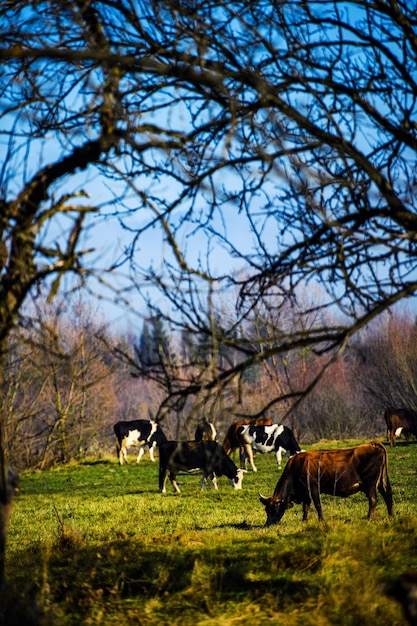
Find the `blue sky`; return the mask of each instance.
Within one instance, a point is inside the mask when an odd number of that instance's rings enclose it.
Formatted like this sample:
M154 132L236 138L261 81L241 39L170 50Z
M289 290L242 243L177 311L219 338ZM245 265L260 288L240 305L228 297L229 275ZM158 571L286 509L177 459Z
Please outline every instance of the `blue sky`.
M86 233L81 247L94 248L91 258L96 266L101 268L106 279L105 269L122 257L136 231L143 227L151 214L150 210L135 211L139 199L133 192L127 197L123 195L118 204L111 206L112 195L121 184L105 178L94 167L86 173L81 173L59 182L55 189L58 198L63 192L76 192L82 189L89 193L91 199L82 201L100 207L100 214L91 216L89 220L91 227ZM181 213L190 208L186 201L171 214L171 225L177 224L177 235L181 249L186 250L187 261L197 269L205 269L206 259L210 256L210 272L215 275L223 275L240 269L243 263L222 246L220 241L210 237L209 228L199 228L199 212L204 220L206 213L204 189L200 189L194 208L194 221L182 226L180 222ZM278 241L285 242L285 234L278 232L278 225L273 216L268 218L258 242L255 237L244 209L231 201L225 205L219 197L222 213L216 213L210 225L244 253L262 256L261 245L274 255L277 251ZM279 151L282 146L274 111L263 112L259 113L252 135L243 126L234 135L231 128L230 134L222 136L220 142L210 142L204 155L209 163L221 159L223 154L239 156L242 146L240 142L246 139L252 153L256 155L256 149ZM207 108L203 107L199 98L190 98L186 106L181 104L182 92L169 86L157 93L159 100L155 110L162 116L160 125L179 134L190 130L190 112L196 113L195 123L204 129L206 122L212 114L214 121L219 113L219 104L213 101ZM9 177L11 192L20 188L24 179L28 180L37 169L59 158L61 147L53 133L30 143L30 152L26 152L25 139L10 161L10 171L16 174L15 178ZM173 260L164 234L157 228L152 228L142 235L135 250L136 264L145 270L152 265L162 271L164 259ZM349 139L358 149L363 147L357 142L363 142L365 154L371 154L380 132L378 126L360 125L348 135L353 121L344 119L342 100L337 102L333 122L335 127L345 130ZM143 174L131 182L146 194L165 199L167 204L179 195L179 188L175 182L176 153L174 150L168 167L172 167L170 178L161 177L158 182L146 179ZM95 107L97 95L89 82L97 78L94 73L86 78L87 72L79 86L74 86L62 111L63 118L79 115L77 95L81 106L85 106L86 119L89 124L89 114ZM230 193L234 191L238 197L243 185L241 180L233 176L231 168L222 170L215 181L220 190L223 184ZM68 152L72 142L82 141L88 136L94 136L94 126L86 127L73 134L65 128L60 139ZM60 84L55 85L54 64L38 61L45 73L39 73L41 84L47 90L60 91ZM140 135L141 124L155 123L157 113L143 116L141 108L136 118L132 113L132 122L138 125L136 141L146 141L153 136L151 132ZM271 204L279 210L277 187L285 184L282 171L272 180L264 183L270 193ZM362 79L361 72L362 63L358 47L347 44L349 52L352 75ZM291 103L297 101L301 108L306 101L306 92L295 80L292 91L283 95ZM252 196L248 193L251 217L256 221L258 208L261 213L268 200L265 196ZM105 315L118 323L125 315L123 306L119 308L103 301L102 305ZM57 240L67 227L67 218L59 218L47 235L51 241ZM128 279L127 264L107 277L126 288ZM337 203L344 199L342 193L335 192L337 177L336 183L328 193L334 195L334 206L329 203L328 214L331 219L331 210L338 210ZM142 310L143 300L132 292L127 296L132 309ZM126 94L126 106L134 110L138 103L128 88ZM20 114L16 108L9 117L3 117L4 128L9 131L14 116ZM116 218L110 216L119 210L126 213L125 230ZM371 104L382 106L377 88L369 97ZM257 94L248 88L240 96L242 100L255 98ZM140 155L138 164L152 158L152 150ZM247 170L241 175L255 178L259 173L254 170ZM238 50L243 66L245 66L247 51ZM314 109L318 121L326 107ZM201 143L207 135L203 132L194 134ZM74 77L73 68L66 76L70 84ZM255 40L252 44L252 50L263 50ZM291 234L296 238L303 235L295 228ZM20 117L21 130L28 130L22 117ZM266 136L271 140L266 149L262 142ZM330 57L331 53L324 47L320 54ZM331 153L332 162L337 163L335 153ZM17 83L12 92L18 94L19 87ZM275 162L276 169L282 166L282 162ZM324 64L322 71L323 77L327 71ZM313 185L318 184L313 172ZM260 214L258 220L263 221L265 216ZM265 60L270 53L265 49ZM259 163L254 162L253 168L259 167ZM143 294L149 288L143 285ZM84 88L84 100L80 99ZM323 90L323 102L327 94ZM215 46L210 53L215 55ZM22 163L29 164L28 170ZM275 176L273 170L268 176ZM148 105L154 104L149 98ZM348 193L344 198L349 202ZM271 73L275 66L271 63ZM346 69L342 62L342 72ZM337 106L342 107L338 114ZM264 125L267 129L263 136ZM62 128L58 125L58 133ZM307 170L306 177L311 173ZM265 28L268 33L268 23Z

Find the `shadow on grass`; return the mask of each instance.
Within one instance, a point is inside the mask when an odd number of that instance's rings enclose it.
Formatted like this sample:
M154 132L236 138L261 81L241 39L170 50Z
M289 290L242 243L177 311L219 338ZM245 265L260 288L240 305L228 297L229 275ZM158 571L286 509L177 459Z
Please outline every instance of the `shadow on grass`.
M191 611L198 611L202 593L206 602L219 604L239 600L247 602L260 602L264 596L272 597L282 605L293 604L307 598L313 599L320 591L304 573L314 571L318 561L311 558L311 551L302 549L278 556L268 543L257 537L245 539L245 558L242 558L242 551L231 545L192 548L174 544L153 549L144 549L130 540L123 539L112 541L98 551L85 545L82 538L69 535L64 542L61 537L48 556L42 555L32 567L22 567L14 580L8 580L2 600L3 609L0 622L8 626L24 624L30 626L49 624L85 624L103 603L112 606L128 601L134 602L139 612L149 600L160 602L169 617L170 606L179 606L185 597ZM252 526L245 523L219 526L251 531ZM33 554L22 554L22 563L33 561ZM63 615L67 617L61 622L58 617Z
M80 467L81 466L111 466L118 467L119 465L113 461L109 459L99 459L97 460L84 460L79 462Z
M387 445L386 446L389 451L394 451L399 448L404 449L406 449L417 444L417 440L413 440L408 442L404 440L400 441L396 441L396 443L394 447L389 447L391 446Z
M263 525L254 525L244 521L239 523L227 523L219 524L214 526L210 526L210 530L217 530L231 529L249 531L258 530L266 527ZM203 531L208 529L200 525L196 525L194 530L201 530Z

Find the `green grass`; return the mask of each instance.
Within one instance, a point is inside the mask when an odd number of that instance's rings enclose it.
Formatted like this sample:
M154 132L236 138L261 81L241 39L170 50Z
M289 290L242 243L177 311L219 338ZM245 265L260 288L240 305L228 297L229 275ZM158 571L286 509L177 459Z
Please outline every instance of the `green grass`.
M151 625L162 624L238 626L248 624L336 626L343 625L405 624L400 606L385 594L386 584L408 569L417 569L417 443L389 450L389 473L393 488L396 515L389 520L383 500L379 498L376 521L366 521L368 505L363 493L344 499L322 496L326 524L319 524L313 506L308 523L302 523L301 505L288 511L278 527L265 528L265 512L258 499L258 491L270 496L280 474L273 455L257 456L258 473L246 473L242 492L234 492L224 477L220 478L218 493L210 485L201 493L199 476L179 475L182 494L158 493L158 463L152 464L147 456L138 464L119 467L115 459L102 459L42 472L22 473L21 492L17 497L8 535L6 570L5 625L30 624L75 625L86 624ZM329 442L312 447L336 447L360 442Z

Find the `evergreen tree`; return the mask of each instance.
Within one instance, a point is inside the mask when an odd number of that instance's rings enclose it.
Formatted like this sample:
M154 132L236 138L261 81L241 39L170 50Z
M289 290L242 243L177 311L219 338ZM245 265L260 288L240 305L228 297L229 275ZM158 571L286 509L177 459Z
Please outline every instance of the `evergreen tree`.
M136 354L139 367L143 372L160 371L170 358L170 343L168 334L165 326L161 318L157 317L144 322L142 333L140 337L138 346L136 348Z

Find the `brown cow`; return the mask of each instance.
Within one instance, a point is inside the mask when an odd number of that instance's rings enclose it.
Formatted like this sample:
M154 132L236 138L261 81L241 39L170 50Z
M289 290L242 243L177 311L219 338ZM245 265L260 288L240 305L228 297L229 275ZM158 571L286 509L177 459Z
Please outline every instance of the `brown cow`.
M250 420L252 419L243 419L230 425L230 426L227 432L223 443L223 447L227 454L231 455L235 450L240 449L241 455L242 455L244 451L238 434L239 430L242 426L251 425L257 426L268 425L272 425L273 423L272 419L264 417Z
M406 408L400 408L396 409L390 407L385 410L385 419L387 427L387 439L391 447L395 447L395 439L404 434L407 444L409 441L409 436L412 435L417 436L417 413L410 409Z
M292 507L294 503L303 504L303 520L307 520L311 499L317 511L319 520L323 520L320 493L336 496L347 497L360 491L364 492L369 502L368 520L373 517L377 501L377 490L380 492L386 504L389 516L393 514L393 503L391 487L387 471L388 461L388 452L381 442L371 442L351 448L299 452L290 458L275 488L273 496L268 499L260 494L260 501L265 507L267 516L266 525L278 524L287 509Z

